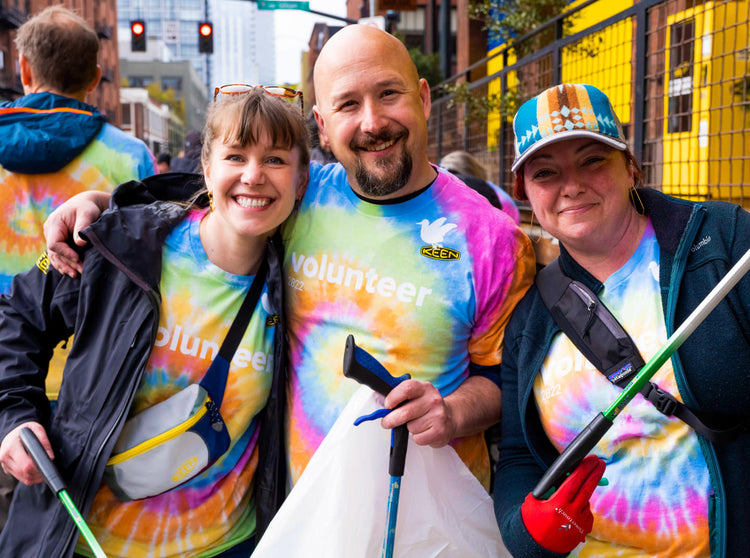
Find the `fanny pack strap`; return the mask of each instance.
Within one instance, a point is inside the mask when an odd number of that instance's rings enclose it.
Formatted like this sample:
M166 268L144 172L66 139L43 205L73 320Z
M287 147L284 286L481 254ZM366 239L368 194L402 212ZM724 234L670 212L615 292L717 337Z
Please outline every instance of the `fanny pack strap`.
M634 341L602 301L585 285L568 277L561 269L559 260L555 259L537 273L535 283L542 299L558 326L581 352L611 383L623 389L645 363ZM648 382L641 391L642 395L666 416L675 416L713 443L725 443L734 439L739 432L746 427L744 421L725 428L711 428L685 405L653 382Z
M245 332L261 294L268 270L267 258L264 258L259 269L254 278L250 288L221 346L217 355L213 360L207 372L199 383L209 394L217 409L221 406L228 376L229 364Z

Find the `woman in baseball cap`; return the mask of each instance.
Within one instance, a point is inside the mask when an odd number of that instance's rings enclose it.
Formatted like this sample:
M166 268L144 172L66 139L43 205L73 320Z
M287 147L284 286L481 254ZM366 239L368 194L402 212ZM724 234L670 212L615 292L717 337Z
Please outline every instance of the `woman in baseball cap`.
M623 410L608 432L554 494L540 499L530 494L554 459L597 414L609 407L622 390L587 361L572 341L562 333L534 286L515 310L506 330L502 363L503 431L494 494L497 518L505 544L514 556L655 556L728 557L746 553L750 490L741 470L750 450L747 428L728 443L708 439L677 417L664 414L640 394ZM540 224L560 242L559 266L565 275L587 286L618 319L647 361L750 246L750 215L738 206L719 202L693 202L670 197L654 189L641 187L641 170L630 151L619 120L606 94L591 85L563 84L549 88L521 106L514 118L516 198L528 200ZM722 417L722 423L749 424L750 390L747 368L750 346L746 335L750 305L750 280L743 279L716 308L651 380L700 417ZM607 485L597 486L606 466Z

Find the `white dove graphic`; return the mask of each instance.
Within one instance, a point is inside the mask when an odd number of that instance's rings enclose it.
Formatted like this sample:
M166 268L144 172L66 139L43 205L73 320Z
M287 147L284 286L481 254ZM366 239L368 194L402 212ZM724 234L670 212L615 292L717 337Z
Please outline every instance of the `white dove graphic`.
M420 235L423 241L431 245L433 249L438 248L443 248L442 243L446 234L458 226L451 223L445 225L446 217L440 217L431 224L427 218L416 224L421 225Z

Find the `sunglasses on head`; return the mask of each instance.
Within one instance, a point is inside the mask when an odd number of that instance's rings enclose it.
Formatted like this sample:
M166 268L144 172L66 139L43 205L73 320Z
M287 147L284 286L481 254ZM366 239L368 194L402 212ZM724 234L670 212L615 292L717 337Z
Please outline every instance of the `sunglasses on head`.
M303 92L283 86L269 86L241 84L226 84L215 88L214 95L214 103L219 95L233 95L246 93L258 88L263 89L265 93L295 102L298 100L300 108L304 110Z

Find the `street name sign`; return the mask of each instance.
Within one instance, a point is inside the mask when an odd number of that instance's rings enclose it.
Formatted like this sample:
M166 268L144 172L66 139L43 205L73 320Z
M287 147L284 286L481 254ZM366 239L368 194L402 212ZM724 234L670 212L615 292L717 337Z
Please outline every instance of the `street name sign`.
M258 10L296 9L299 10L309 11L309 1L284 1L262 0L257 0Z

